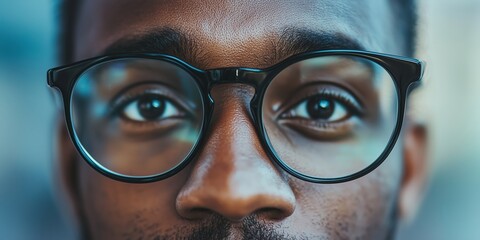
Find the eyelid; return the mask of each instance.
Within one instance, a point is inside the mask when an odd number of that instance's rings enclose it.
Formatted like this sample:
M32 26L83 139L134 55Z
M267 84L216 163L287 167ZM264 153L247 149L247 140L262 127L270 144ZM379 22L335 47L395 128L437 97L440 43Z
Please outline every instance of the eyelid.
M170 100L166 99L164 104L164 110L161 118L159 117L154 120L162 120L176 118L183 118L187 115L184 110L179 107L174 103ZM137 99L132 101L131 101L120 108L121 112L120 114L123 119L127 121L139 123L149 121L141 116L140 115L139 113L135 114L138 116L132 116L126 113L130 110L136 111L137 109L138 111L137 106L133 105L131 105L139 100ZM173 111L177 114L175 114L168 116L168 113L172 114L172 110ZM139 118L144 118L142 119L137 119ZM174 108L173 110L170 108Z
M335 99L340 100L342 104L346 104L346 107L350 110L354 110L357 115L360 116L364 115L365 111L364 104L353 94L348 90L343 87L337 85L339 84L320 82L314 82L303 86L300 89L293 92L300 92L300 94L296 94L288 101L280 106L276 113L274 117L276 119L280 119L287 112L292 108L296 106L302 102L316 95L323 95L335 98ZM311 86L313 85L319 85L317 86ZM307 89L312 88L314 89Z
M158 85L162 86L163 84L157 82L153 83L143 83L134 85L127 88L123 90L110 102L109 107L108 116L111 117L116 116L126 106L137 99L141 96L148 95L159 95L165 98L177 107L181 108L180 111L185 111L187 116L195 116L194 109L196 106L185 97L178 93L173 93L173 90L168 90L164 88L166 87L160 88L139 90L135 91L135 88L139 88L143 85Z

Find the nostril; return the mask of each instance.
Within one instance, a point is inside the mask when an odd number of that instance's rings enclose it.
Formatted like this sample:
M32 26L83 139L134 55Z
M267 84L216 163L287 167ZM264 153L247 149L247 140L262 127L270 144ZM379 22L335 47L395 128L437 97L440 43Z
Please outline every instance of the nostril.
M283 219L292 214L295 208L294 202L288 201L281 201L276 197L270 196L266 196L262 194L254 194L245 198L239 198L232 194L226 194L222 196L216 195L207 195L197 199L199 201L192 201L196 198L185 198L181 201L177 201L177 210L180 216L186 219L192 220L199 219L204 219L214 215L219 215L232 222L238 222L249 216L254 215L262 219L269 221L278 221Z
M180 213L184 218L192 220L199 219L203 219L207 218L211 215L213 215L216 213L206 208L196 207L194 208L188 209L182 213Z
M254 212L254 215L257 215L259 219L269 220L278 221L283 219L289 216L290 214L283 210L276 208L262 208L264 209L260 209Z
M178 214L183 218L191 220L202 219L207 217L215 213L205 205L198 201L195 198L187 196L183 196L179 198L177 198L176 205L176 209Z

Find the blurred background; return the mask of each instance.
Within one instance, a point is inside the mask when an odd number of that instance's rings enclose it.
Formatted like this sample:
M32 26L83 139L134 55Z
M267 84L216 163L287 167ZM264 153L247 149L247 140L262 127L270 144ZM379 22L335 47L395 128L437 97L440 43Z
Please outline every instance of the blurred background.
M429 126L429 148L430 182L424 194L424 201L418 212L416 218L400 227L398 239L480 239L480 107L480 32L480 0L420 0L419 44L417 57L428 61L428 70L425 77L426 82L422 90L414 93L414 115ZM56 64L56 2L49 0L30 0L14 1L0 0L0 239L74 239L73 231L66 217L60 211L62 204L55 190L58 186L53 175L53 157L54 103L46 85L46 70Z

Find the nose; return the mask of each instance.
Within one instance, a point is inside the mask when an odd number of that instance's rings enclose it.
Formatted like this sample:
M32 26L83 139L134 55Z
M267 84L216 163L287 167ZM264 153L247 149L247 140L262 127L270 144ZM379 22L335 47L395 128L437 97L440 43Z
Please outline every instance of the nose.
M218 214L232 221L238 221L250 215L254 214L267 220L280 220L292 214L295 208L295 197L292 190L275 165L270 161L262 147L253 125L252 120L249 116L248 103L251 97L245 86L238 86L220 85L212 89L212 96L215 101L215 108L208 136L195 162L189 178L178 194L176 200L176 209L181 216L188 219L200 219L213 214Z

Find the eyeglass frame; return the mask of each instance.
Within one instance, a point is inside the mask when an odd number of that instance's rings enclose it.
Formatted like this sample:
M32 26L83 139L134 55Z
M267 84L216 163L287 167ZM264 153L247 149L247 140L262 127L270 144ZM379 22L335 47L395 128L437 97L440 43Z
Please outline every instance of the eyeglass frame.
M255 88L255 92L250 104L250 113L258 136L263 147L266 151L268 157L289 174L299 179L309 182L327 184L340 183L354 180L364 176L371 172L383 163L392 150L400 134L408 95L415 88L420 84L425 68L425 62L417 59L375 52L359 50L318 50L301 53L290 57L270 67L261 69L257 68L235 67L220 68L204 70L197 68L174 56L158 53L141 53L119 54L95 57L67 65L49 69L47 73L47 82L50 87L58 89L63 99L66 124L69 134L76 149L89 165L98 172L109 178L128 183L147 183L159 181L170 177L176 174L186 167L195 157L205 143L205 136L209 129L214 107L214 103L210 91L216 84L235 83L240 83L249 85ZM378 158L368 166L361 170L347 176L331 178L319 178L304 174L288 166L276 153L267 135L262 118L262 104L265 93L271 81L285 68L303 60L324 56L346 56L363 58L377 63L390 74L396 88L398 104L397 109L397 118L395 127L385 148ZM179 67L188 73L192 77L199 87L203 103L203 123L197 141L188 154L180 163L163 173L146 176L134 176L124 175L110 170L99 163L85 150L73 128L71 106L72 95L75 84L84 72L94 66L105 62L125 58L150 59L164 61Z

